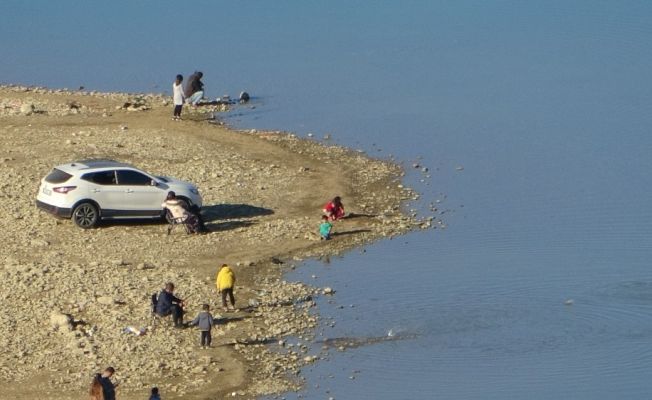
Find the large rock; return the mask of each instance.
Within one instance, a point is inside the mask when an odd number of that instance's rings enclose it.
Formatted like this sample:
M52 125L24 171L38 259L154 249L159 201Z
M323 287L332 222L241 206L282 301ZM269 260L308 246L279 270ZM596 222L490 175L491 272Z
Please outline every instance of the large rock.
M330 287L325 287L322 291L323 294L327 295L331 295L335 293L335 290Z

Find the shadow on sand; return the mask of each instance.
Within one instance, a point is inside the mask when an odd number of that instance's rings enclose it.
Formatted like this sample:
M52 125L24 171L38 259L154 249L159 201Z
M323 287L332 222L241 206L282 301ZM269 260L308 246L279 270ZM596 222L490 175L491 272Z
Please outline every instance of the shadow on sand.
M365 233L370 232L372 231L369 229L357 229L353 230L337 232L332 232L331 235L332 237L349 235L361 233Z
M255 224L255 222L247 221L228 221L224 222L216 223L211 223L205 224L209 232L217 232L230 230L240 228L247 227Z
M113 219L101 220L96 227L100 228L104 227L121 226L150 226L166 224L168 223L162 218L140 218L138 219Z
M274 211L270 209L244 204L220 204L216 205L203 206L202 210L202 215L205 222L209 222L222 219L239 218L249 218L274 214Z
M374 214L373 214L351 213L349 213L343 218L345 219L364 218L374 218L378 216Z
M220 232L250 226L256 223L252 221L225 221L217 223L213 221L222 220L244 218L250 218L274 214L274 210L245 204L221 204L202 207L201 214L209 232ZM141 219L110 219L101 221L97 227L128 226L142 226L167 225L167 221L163 217L150 219L145 218Z
M224 325L230 323L238 322L247 319L253 318L253 316L238 316L224 317L224 316L220 318L216 318L217 324Z

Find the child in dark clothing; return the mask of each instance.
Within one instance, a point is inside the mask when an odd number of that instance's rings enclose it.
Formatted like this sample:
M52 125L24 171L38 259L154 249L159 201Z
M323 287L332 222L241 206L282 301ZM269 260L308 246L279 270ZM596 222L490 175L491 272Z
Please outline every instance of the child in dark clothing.
M211 336L211 330L214 325L214 320L212 316L209 311L211 307L207 304L202 305L202 310L197 316L189 325L197 325L201 332L200 339L200 346L204 348L206 347L210 347L212 339Z
M159 390L157 387L153 387L151 390L151 394L149 398L149 400L161 400L161 398L159 394Z

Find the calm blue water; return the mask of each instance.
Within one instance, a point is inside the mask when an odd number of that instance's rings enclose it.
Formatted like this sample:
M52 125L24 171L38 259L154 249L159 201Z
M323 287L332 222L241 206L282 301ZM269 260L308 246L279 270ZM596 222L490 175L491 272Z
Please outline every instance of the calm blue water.
M325 337L386 335L389 330L420 335L416 339L388 342L331 354L330 359L304 371L309 382L303 398L446 399L562 398L585 399L646 398L652 390L652 208L652 136L652 78L652 3L645 1L550 1L538 3L517 1L291 2L197 2L195 8L170 2L0 2L0 77L2 81L99 90L167 91L175 74L203 70L210 97L247 90L255 97L256 109L240 109L226 119L238 127L292 130L300 134L332 135L335 141L386 159L392 155L406 163L409 183L424 194L419 209L437 198L448 228L416 233L376 244L325 263L312 260L290 277L337 289L333 304L321 301L320 311L328 323L317 332ZM429 180L411 166L417 159L432 175Z

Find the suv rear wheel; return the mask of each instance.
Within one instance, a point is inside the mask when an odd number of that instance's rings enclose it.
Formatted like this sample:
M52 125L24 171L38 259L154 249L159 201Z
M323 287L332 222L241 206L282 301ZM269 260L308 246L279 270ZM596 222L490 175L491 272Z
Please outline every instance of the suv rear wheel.
M79 227L84 229L88 229L92 228L96 226L99 219L99 212L96 206L89 202L85 202L78 205L74 210L72 214L72 219L75 224Z

